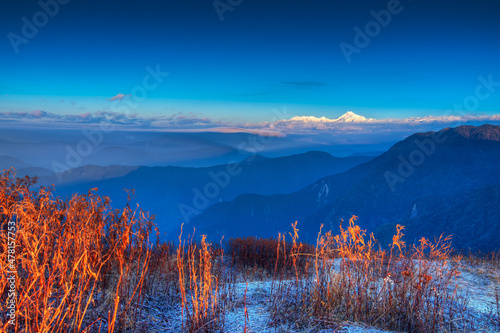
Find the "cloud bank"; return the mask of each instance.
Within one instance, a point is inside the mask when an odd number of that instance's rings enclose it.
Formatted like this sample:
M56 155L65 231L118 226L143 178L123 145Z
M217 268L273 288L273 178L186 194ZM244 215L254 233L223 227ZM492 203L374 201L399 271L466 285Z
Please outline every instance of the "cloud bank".
M89 112L77 114L60 114L52 113L41 110L36 110L29 112L0 112L0 121L12 123L16 123L22 127L24 125L34 125L46 127L60 128L71 127L86 125L97 125L105 123L138 130L143 129L188 129L218 126L225 126L220 122L204 118L192 113L186 114L177 113L166 115L141 116L136 113L135 114L105 111Z
M500 124L500 114L494 115L458 115L414 117L400 119L396 118L379 119L367 118L349 111L337 118L332 118L309 116L298 116L261 123L244 123L225 122L208 118L192 113L173 113L166 115L144 115L104 111L90 112L75 114L57 114L38 109L27 112L0 112L0 121L9 126L32 126L52 128L71 128L107 124L114 125L116 129L129 130L139 130L189 132L212 131L224 133L243 132L280 136L295 135L339 136L352 134L360 136L390 133L412 133L420 131L427 131L465 124L477 125L484 123Z

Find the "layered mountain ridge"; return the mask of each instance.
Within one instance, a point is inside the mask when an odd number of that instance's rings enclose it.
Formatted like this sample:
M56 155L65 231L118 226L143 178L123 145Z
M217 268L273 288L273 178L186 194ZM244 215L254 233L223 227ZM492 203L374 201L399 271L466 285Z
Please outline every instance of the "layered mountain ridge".
M378 157L343 173L326 177L294 193L268 196L242 195L233 201L214 205L192 221L199 232L220 237L233 237L248 234L263 237L271 237L289 230L290 223L297 221L305 240L314 241L320 225L325 223L325 229L337 230L341 219L346 220L353 215L359 216L359 224L370 231L378 232L383 239L388 226L393 226L397 223L408 225L413 233L417 231L423 234L437 236L435 230L457 231L455 246L459 248L473 247L477 249L487 250L500 248L500 240L478 244L472 241L465 241L468 228L444 227L445 223L454 223L446 218L441 226L435 221L431 224L424 224L421 220L439 210L450 210L457 198L476 197L488 187L500 184L500 126L484 125L479 127L465 126L444 129L438 132L417 133L396 144L385 153ZM486 225L494 236L500 229L500 216L493 211L487 220L478 211L486 208L487 202L471 199L475 208L463 218L480 230ZM428 209L420 203L429 195L440 205Z
M237 163L231 163L209 167L196 168L182 167L139 167L111 166L107 167L85 166L54 176L42 178L41 183L47 185L54 183L58 194L69 195L76 193L85 193L91 188L98 187L99 193L109 196L116 204L122 204L126 201L127 193L123 191L124 188L135 189L135 200L144 209L156 215L156 221L164 233L175 230L183 223L189 223L192 218L214 204L221 201L229 201L244 193L254 193L262 195L268 195L276 193L291 193L327 175L348 170L354 166L366 162L374 157L360 156L339 158L323 152L313 151L306 153L276 158L268 158L257 155L250 156ZM64 182L57 182L60 177Z

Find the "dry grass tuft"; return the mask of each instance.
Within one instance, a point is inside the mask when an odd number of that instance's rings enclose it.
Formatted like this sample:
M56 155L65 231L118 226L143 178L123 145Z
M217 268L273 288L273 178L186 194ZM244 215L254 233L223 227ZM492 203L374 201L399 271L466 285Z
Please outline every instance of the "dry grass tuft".
M419 245L407 249L403 240L403 226L398 226L389 250L375 249L376 241L372 235L366 240L366 232L355 224L356 217L352 217L346 230L340 226L340 234L334 235L330 232L318 235L314 263L314 276L304 280L300 286L287 284L280 280L280 286L273 297L272 312L273 324L282 324L286 322L294 328L317 326L337 328L340 323L347 321L365 323L394 331L430 332L460 330L466 328L465 306L456 296L455 278L459 275L458 268L459 257L451 258L450 238L441 237L432 242L424 238L420 240Z
M15 331L38 332L82 332L126 330L134 330L139 311L133 304L140 302L151 255L148 236L153 226L152 222L140 209L133 210L128 206L121 210L112 210L107 197L101 198L92 191L85 195L75 195L68 201L53 197L51 189L42 187L36 192L30 189L37 180L28 178L16 179L14 171L10 170L0 174L0 223L2 230L6 230L9 221L15 221L17 229L15 253L17 273L16 282L17 299ZM0 261L3 268L7 266L7 233L0 234ZM0 287L2 308L6 303L6 270L1 270ZM2 331L12 330L6 317L2 317Z
M231 299L234 303L234 281L224 262L224 250L218 246L214 246L206 241L206 236L202 235L200 243L193 242L193 237L183 242L181 233L177 250L177 263L181 295L182 317L182 329L191 332L217 332L223 330L225 312L229 308Z

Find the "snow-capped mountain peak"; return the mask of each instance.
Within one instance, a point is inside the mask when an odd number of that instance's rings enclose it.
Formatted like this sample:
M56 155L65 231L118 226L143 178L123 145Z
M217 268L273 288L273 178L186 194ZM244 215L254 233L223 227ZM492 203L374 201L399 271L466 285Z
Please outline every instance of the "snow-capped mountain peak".
M348 122L360 122L373 121L373 119L368 119L363 116L358 115L351 111L348 111L341 116L335 119L331 119L324 117L319 118L314 116L296 116L290 119L290 121L298 121L306 123L325 123Z
M325 123L348 122L364 122L374 120L372 119L368 119L362 116L358 115L351 111L348 111L341 116L335 119L331 119L324 117L319 118L314 116L296 116L290 119L290 121L299 121L307 123Z
M367 121L367 118L366 118L362 116L358 115L351 111L348 111L338 118L336 120L340 122L362 122Z

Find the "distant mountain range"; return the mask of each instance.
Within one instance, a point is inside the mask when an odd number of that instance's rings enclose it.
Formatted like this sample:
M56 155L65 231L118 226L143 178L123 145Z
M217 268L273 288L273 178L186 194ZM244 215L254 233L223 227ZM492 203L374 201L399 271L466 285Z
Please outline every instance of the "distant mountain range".
M91 188L97 187L100 194L109 196L113 200L113 204L120 205L125 202L127 195L122 189L135 189L135 200L144 209L156 215L156 221L162 231L167 232L178 229L181 223L189 224L192 218L217 202L230 201L245 193L253 193L261 195L269 195L277 193L291 193L327 175L343 172L374 157L360 156L338 158L323 152L313 151L308 153L276 158L267 158L256 154L237 163L199 168L175 167L133 167L117 166L103 167L90 165L74 169L56 176L41 177L40 183L46 185L55 184L57 194L68 195L75 193L85 193ZM58 182L59 177L63 182Z
M71 169L90 164L104 166L116 165L129 166L166 166L171 165L196 167L217 165L232 159L239 159L251 155L248 151L238 149L239 143L253 140L257 142L258 135L246 133L131 133L117 131L108 133L99 132L69 131L57 132L46 139L39 133L32 134L27 130L26 138L10 135L8 140L0 140L0 149L1 155L0 164L9 165L9 158L24 162L32 166L41 167L56 172Z
M394 232L396 223L407 225L407 241L413 241L422 236L436 236L441 233L454 234L454 247L462 249L488 250L500 248L500 202L498 198L500 179L500 126L484 125L479 127L465 126L444 129L438 132L417 133L396 144L382 155L342 173L328 176L294 193L268 195L244 194L231 201L216 204L193 219L192 224L199 234L206 234L213 238L253 235L263 237L271 237L290 230L290 223L297 221L303 240L314 241L321 224L325 224L325 229L337 230L341 219L347 220L353 215L359 216L359 224L370 231L374 231L382 241Z
M33 166L21 160L11 156L2 155L4 156L0 156L0 170L14 168L18 177L23 177L27 175L32 177L37 176L41 177L44 176L54 175L54 172L48 169L40 167Z
M347 221L352 215L358 215L360 226L374 233L383 246L388 244L397 224L405 225L406 240L411 244L423 236L432 238L441 234L453 234L454 247L465 250L491 250L500 248L500 126L484 125L446 128L437 132L416 133L395 144L387 151L377 156L352 156L340 158L318 151L273 158L239 152L236 143L260 138L249 133L202 133L198 135L173 134L140 136L144 141L135 139L127 145L114 145L113 142L126 139L122 133L115 133L92 156L98 160L119 161L123 159L124 165L86 165L56 174L51 170L32 163L47 150L44 165L53 157L50 147L64 150L69 144L57 141L40 143L40 151L34 151L35 143L15 143L5 140L0 140L4 155L0 157L0 169L15 167L19 176L38 175L41 186L55 184L56 194L67 196L97 187L100 194L109 196L117 207L126 203L127 194L123 189L135 189L135 201L144 209L154 214L161 231L167 233L167 238L176 239L182 222L186 233L196 228L198 235L205 234L213 240L242 236L275 237L278 233L290 231L290 224L298 220L301 240L314 242L321 224L325 225L324 230L337 231L341 220ZM154 164L155 156L162 156L163 161L179 159L204 164L208 161L227 161L214 166L198 167L130 165L131 161L140 163L142 158ZM18 148L33 152L28 162L13 156ZM356 114L346 114L335 121L362 122ZM232 138L231 148L224 144L226 138ZM278 148L282 143L275 141Z

